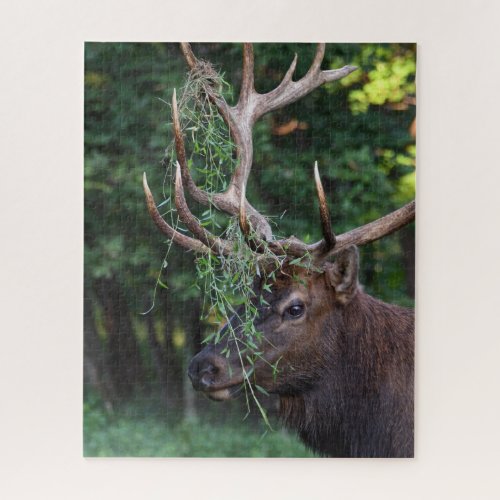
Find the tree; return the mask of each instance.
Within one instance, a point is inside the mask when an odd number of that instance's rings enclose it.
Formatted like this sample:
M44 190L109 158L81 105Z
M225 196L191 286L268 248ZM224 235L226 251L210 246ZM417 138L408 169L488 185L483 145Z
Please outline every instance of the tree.
M89 44L85 47L85 337L88 383L98 389L105 400L114 403L153 392L167 394L163 403L173 405L182 395L185 349L194 334L202 338L211 327L205 323L189 332L183 329L185 312L202 308L202 296L195 286L193 256L171 248L167 267L163 267L167 247L147 217L140 181L144 169L156 193L162 189L165 170L161 157L171 139L169 102L174 88L181 89L187 70L176 44ZM254 129L254 172L248 188L248 199L261 211L274 217L279 235L295 234L309 241L320 239L313 202L312 164L318 160L331 208L335 231L342 232L388 213L414 197L415 147L410 128L415 118L415 45L406 44L328 44L323 65L325 69L353 63L361 68L340 83L327 84L297 104L266 116ZM362 280L369 292L386 300L409 304L412 300L413 229L400 236L392 236L363 250ZM314 46L299 44L256 44L256 87L263 92L274 87L281 79L297 51L297 78L304 74L314 53ZM193 47L198 56L212 60L235 89L239 86L241 47L234 44L201 44ZM204 165L203 150L193 155L193 164ZM232 88L225 88L226 98L232 100ZM141 315L155 303L150 315ZM128 388L118 387L122 380Z

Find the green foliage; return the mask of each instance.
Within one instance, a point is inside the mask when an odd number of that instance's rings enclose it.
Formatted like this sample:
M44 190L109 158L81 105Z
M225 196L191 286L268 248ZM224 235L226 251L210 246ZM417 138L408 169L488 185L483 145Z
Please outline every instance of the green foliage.
M151 314L161 316L163 310L173 311L163 343L173 335L173 329L184 324L183 312L192 308L193 301L205 298L211 304L210 293L224 293L235 306L237 296L243 294L254 270L251 266L240 270L237 262L198 261L196 270L193 254L172 246L157 231L146 212L141 183L142 172L147 171L149 183L160 203L160 210L176 223L176 212L170 212L170 180L166 172L171 152L172 131L169 104L174 88L180 89L186 79L186 67L176 44L122 43L87 43L85 53L85 282L90 298L95 283L102 278L113 278L120 286L134 319L134 331L144 363L151 367L153 355L141 313L156 305ZM321 238L313 180L313 161L318 161L336 232L341 233L386 214L415 197L415 142L409 130L415 116L415 46L410 44L328 44L323 69L355 63L360 69L344 80L323 86L301 101L264 117L254 127L254 163L246 195L253 206L268 216L277 238L293 234L309 243ZM223 190L235 165L228 134L217 114L204 103L199 108L183 104L180 91L181 117L186 132L192 171L199 186L216 191ZM406 277L412 254L404 254L402 231L361 249L361 281L369 293L393 303L412 305L413 299ZM299 54L295 80L305 74L315 52L313 44L255 44L256 89L260 92L269 91L279 83L295 54ZM222 91L229 102L233 104L241 75L241 47L235 44L195 44L192 49L199 57L212 61L222 77ZM204 226L219 235L229 234L237 228L235 222L189 200L190 206ZM219 280L215 291L204 285L195 286L196 277L215 271ZM212 335L219 317L207 307L202 336ZM169 386L183 383L185 364L169 373ZM301 125L286 135L277 134L277 128L294 120ZM101 434L105 441L104 429L96 425L88 427L89 433ZM159 384L152 367L148 384ZM103 341L107 333L103 322L98 329ZM188 341L184 358L190 356ZM234 234L236 247L242 246ZM234 96L225 80L235 89ZM198 93L191 84L192 96Z
M396 95L412 96L412 72L415 65L415 46L402 44L327 45L324 68L355 63L361 68L348 78L317 90L301 101L266 117L256 125L254 133L254 168L249 180L248 199L262 212L269 215L278 237L293 234L309 242L320 237L311 167L317 159L330 202L335 230L341 232L384 214L414 196L414 139L407 133L416 111L410 103L400 109L393 106ZM145 297L152 297L152 286L160 270L165 252L159 236L146 214L140 180L145 169L155 192L163 183L165 171L160 161L171 134L169 101L174 87L180 88L187 70L175 44L90 44L86 45L85 100L85 246L86 272L90 280L100 276L118 275L135 303L143 303ZM278 85L295 52L299 53L296 79L304 74L314 53L313 45L293 44L256 44L256 86L259 91L266 91ZM193 46L198 55L213 62L225 72L224 79L237 86L240 75L240 47L233 44L202 44ZM195 292L190 285L195 272L188 264L192 257L173 247L169 257L170 265L162 271L162 281L169 286L179 282L171 291L190 300ZM223 139L205 133L208 143L195 153L211 151L217 156L192 165L197 181L203 181L214 162L220 166L221 173L228 174L234 166L228 159L232 157L228 148L227 134ZM381 105L364 86L390 73L399 77L391 80L391 92ZM284 136L272 135L273 126L295 118L307 127ZM402 265L387 248L379 254L381 267L391 273ZM353 93L363 91L365 112L353 116L350 111ZM372 252L366 249L362 268L373 268ZM376 286L373 291L382 298L388 298L387 289ZM203 223L213 215L212 211L198 212ZM182 116L186 129L196 127L187 116ZM228 178L225 174L218 185L211 179L212 186L223 188ZM223 226L227 222L219 216L216 223ZM165 185L167 199L169 190L168 181ZM142 305L135 308L138 312L144 310Z
M156 164L160 167L158 153L164 147L165 117L165 108L158 99L170 85L176 67L181 77L180 60L170 60L171 47L159 44L86 44L85 101L85 267L88 282L101 277L119 276L120 281L128 290L128 296L141 303L158 266L151 261L160 261L162 249L150 244L151 236L156 234L145 213L143 196L140 185L141 173L146 165ZM143 306L134 306L136 311Z
M240 423L241 415L229 423L221 424L218 413L206 409L202 421L195 419L187 420L172 419L168 420L153 414L144 414L144 408L132 406L122 410L119 415L112 416L107 413L94 401L84 404L84 456L89 457L194 457L314 457L296 437L283 430L268 433L262 425L254 425L250 422Z
M354 114L366 112L370 105L382 105L388 103L398 104L402 106L407 105L407 98L414 96L416 88L415 84L416 62L414 55L414 46L406 49L385 47L368 45L363 47L358 58L361 63L369 64L375 66L371 70L366 72L366 78L362 87L351 91L349 95L349 103ZM355 82L357 77L353 79L344 79L343 84L347 86Z
M232 243L233 252L227 256L210 254L198 256L195 262L196 266L197 286L202 290L204 301L204 319L219 326L204 339L218 343L224 340L229 343L222 353L229 357L232 349L236 351L244 377L243 382L248 411L251 399L255 402L266 424L270 427L266 411L260 403L254 388L261 393L268 395L262 387L253 384L253 365L258 358L265 361L257 347L262 343L261 333L253 326L258 310L253 285L256 274L263 277L269 266L264 270L259 262L270 260L276 264L267 278L272 279L285 258L274 255L268 248L257 261L255 253L251 251L241 232L236 218L227 219L225 228L214 205L210 204L201 214L199 224L212 232L222 233L225 239ZM231 93L231 86L207 63L202 63L203 67L190 71L178 105L180 124L184 134L188 136L191 153L188 163L198 184L209 194L223 192L228 188L228 180L237 166L234 153L234 148L228 129L216 107L209 99L207 89L212 89L220 95L226 90L226 95ZM173 186L176 160L174 153L175 145L172 141L167 148L165 157L167 185ZM170 204L165 216L173 220L176 228L181 229L177 224L174 205ZM231 320L232 316L239 319L241 334L237 335ZM220 330L221 324L228 324L223 335ZM170 188L170 199L174 196ZM158 284L164 286L159 277ZM277 365L272 369L277 371Z

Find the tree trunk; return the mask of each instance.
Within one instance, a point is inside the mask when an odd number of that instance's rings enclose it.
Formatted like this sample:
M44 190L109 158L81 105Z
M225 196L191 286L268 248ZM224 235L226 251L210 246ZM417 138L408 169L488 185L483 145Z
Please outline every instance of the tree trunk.
M163 405L167 406L167 387L168 369L166 354L156 336L156 332L152 312L146 316L146 318L148 333L148 341L156 376L156 380L159 391L155 391L155 394L159 393Z
M173 342L173 332L175 328L175 320L177 315L173 311L179 309L179 302L175 303L167 293L162 310L164 314L164 357L166 365L166 383L165 390L169 402L169 406L176 407L182 399L182 369L181 362Z
M196 399L194 390L187 374L188 367L191 359L200 349L201 341L200 305L198 300L194 300L189 309L189 314L186 315L184 327L186 332L186 340L183 359L184 360L182 377L183 383L183 412L185 420L194 420L197 418Z
M105 408L110 412L113 412L113 404L116 399L116 392L114 387L107 372L104 357L104 347L97 333L92 298L87 296L84 298L84 387L90 386L98 393L104 403Z
M103 316L104 326L107 333L106 352L106 365L117 394L120 399L125 399L131 396L138 385L143 385L143 371L137 341L133 331L125 295L122 288L115 278L104 278L96 281L95 286L96 294L103 310Z

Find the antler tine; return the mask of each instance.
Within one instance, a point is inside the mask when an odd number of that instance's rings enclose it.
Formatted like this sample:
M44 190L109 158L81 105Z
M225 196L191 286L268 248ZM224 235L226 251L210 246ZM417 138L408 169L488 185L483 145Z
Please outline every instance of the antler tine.
M232 245L227 241L213 235L208 231L202 227L194 216L190 211L188 207L185 199L182 180L181 167L177 160L176 176L175 179L175 202L180 219L200 242L211 249L214 253L227 255L231 253Z
M319 173L317 160L314 165L314 174L315 182L319 203L319 207L322 229L323 235L326 245L325 251L330 251L335 247L336 241L336 237L332 230L330 215L323 187Z
M174 136L177 158L181 168L182 179L190 194L196 201L205 205L208 205L209 201L209 197L206 192L197 187L192 177L187 164L184 142L179 118L177 101L176 96L176 90L174 89L172 100L172 113Z
M309 254L316 258L318 258L332 251L336 244L336 237L332 229L330 215L323 187L319 173L317 161L314 165L314 176L316 189L318 197L321 225L322 227L323 239L316 243L308 245L297 238L293 236L289 238L271 242L268 247L276 254L285 254L290 256L299 257ZM240 221L240 225L243 232L243 227Z
M243 50L242 80L240 93L238 105L246 104L254 92L254 60L253 45L249 43L244 43Z
M181 50L187 63L191 70L195 68L197 62L197 58L195 57L193 52L189 43L183 42L180 43Z
M285 86L291 81L296 68L298 57L297 53L295 53L294 57L290 66L278 87L275 89L277 90L281 87Z
M314 74L320 71L320 69L322 62L324 58L325 50L326 46L325 43L318 43L316 49L315 55L310 67L308 71L308 73Z
M338 253L349 245L353 245L361 246L370 243L390 234L400 229L411 222L415 219L415 200L394 211L372 222L352 230L336 237L336 247L323 256L327 258Z
M312 63L308 71L305 76L296 82L292 81L292 77L296 66L296 55L290 67L282 81L275 89L265 94L258 94L258 100L253 115L254 122L263 115L269 112L285 106L298 100L326 82L332 82L340 79L355 71L358 67L347 65L339 69L321 71L320 67L325 53L325 44L321 43L317 45L315 56Z
M155 224L160 230L164 234L175 243L189 250L192 250L199 253L207 253L211 250L201 242L178 232L165 221L157 209L155 201L147 182L146 172L143 173L143 187L145 194L148 211Z

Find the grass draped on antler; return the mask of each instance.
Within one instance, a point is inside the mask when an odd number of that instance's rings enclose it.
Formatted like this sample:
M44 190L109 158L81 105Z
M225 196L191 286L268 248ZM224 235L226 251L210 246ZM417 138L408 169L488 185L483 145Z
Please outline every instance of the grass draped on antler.
M228 358L234 349L240 360L244 381L243 385L248 412L253 399L267 425L270 426L266 412L259 400L256 391L267 393L253 381L253 367L258 360L264 360L258 347L261 342L261 334L253 325L258 311L257 306L264 301L262 296L256 298L253 283L256 275L263 279L263 289L269 289L277 271L285 261L286 255L275 255L266 244L257 257L248 244L248 240L240 230L238 216L227 218L223 221L213 203L209 203L199 218L200 225L211 232L218 233L232 244L232 251L227 255L209 253L199 254L196 259L197 288L201 289L204 299L202 317L204 321L217 326L217 330L207 336L204 343L227 341L224 353ZM229 84L208 65L202 68L190 71L185 84L180 93L178 110L182 132L190 139L191 151L187 160L191 171L196 173L196 183L209 195L227 190L227 180L238 166L234 154L234 146L226 124L215 106L207 96L207 86L227 94L231 92ZM166 170L164 185L168 190L173 185L176 169L175 145L173 140L166 149L164 163ZM173 205L168 203L168 210L162 215L172 221L175 228L181 232ZM234 315L238 318L238 336L230 320ZM220 325L225 323L228 327L221 333ZM273 370L277 374L279 363L274 363ZM165 192L165 198L170 199L169 192Z

